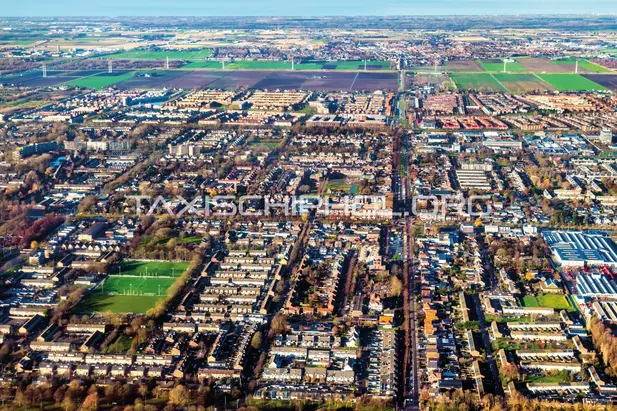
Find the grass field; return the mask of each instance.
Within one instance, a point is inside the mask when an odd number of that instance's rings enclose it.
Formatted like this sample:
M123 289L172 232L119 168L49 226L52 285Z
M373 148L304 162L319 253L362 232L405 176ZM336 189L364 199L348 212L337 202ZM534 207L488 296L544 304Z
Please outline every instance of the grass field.
M118 295L90 294L83 301L76 309L77 312L101 312L124 313L145 313L155 305L158 300L162 298L157 296L132 296Z
M86 88L102 89L108 87L125 80L132 78L134 73L132 72L124 72L126 73L112 74L99 74L81 78L64 83L67 85L71 85L79 87Z
M202 61L192 61L182 66L182 69L221 69L223 64L219 61L213 60L204 60Z
M537 76L552 86L557 90L562 91L583 91L602 90L606 90L606 88L588 79L577 74L540 74Z
M494 92L507 91L490 73L452 73L451 77L458 89L465 90L471 89L479 91L489 91Z
M523 305L526 307L540 307L551 308L561 310L574 311L575 309L564 295L556 294L544 294L546 295L532 296L525 296L523 300Z
M112 275L131 276L139 277L144 275L158 277L179 277L188 267L190 263L184 262L150 261L152 262L140 261L126 261L122 263L119 271L112 273Z
M153 278L149 277L145 278L136 277L114 276L110 276L104 283L95 291L101 294L122 295L133 295L140 296L144 295L153 296L164 296L167 290L174 282L177 278Z
M291 62L283 61L234 61L236 62L226 63L225 65L225 69L236 70L240 69L255 70L291 70Z
M499 73L503 72L504 66L503 62L498 63L490 62L480 61L480 65L488 72ZM524 67L517 62L508 62L506 65L506 73L518 73L528 71Z
M611 72L611 70L607 68L589 61L585 60L578 60L579 69L584 69L591 72L596 73L602 73ZM564 65L572 66L573 71L576 63L576 60L572 59L564 59L560 60L553 61L557 64Z
M157 261L153 262L137 261L124 261L117 273L112 274L88 296L84 300L77 309L78 312L102 312L125 313L144 313L154 306L157 301L165 297L168 289L188 268L189 263L181 262L171 262Z
M113 58L122 59L141 59L164 60L168 57L172 60L204 60L212 55L212 49L196 49L194 50L131 50L118 53L113 55Z
M338 62L326 63L329 64L336 64L336 70L364 70L364 61L360 60L355 61L350 61ZM369 69L371 65L372 66L380 66L382 70L390 70L390 61L367 61L366 64Z
M545 375L537 375L527 376L526 381L532 383L565 383L570 382L570 374L567 370L563 370L556 373L549 374Z

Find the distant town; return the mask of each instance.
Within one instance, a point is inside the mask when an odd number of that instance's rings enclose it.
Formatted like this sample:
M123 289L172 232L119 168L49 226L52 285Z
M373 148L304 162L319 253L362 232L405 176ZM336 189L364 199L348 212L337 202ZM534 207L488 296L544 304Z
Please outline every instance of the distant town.
M0 18L0 409L54 411L299 410L617 410L617 22L617 16L277 18Z

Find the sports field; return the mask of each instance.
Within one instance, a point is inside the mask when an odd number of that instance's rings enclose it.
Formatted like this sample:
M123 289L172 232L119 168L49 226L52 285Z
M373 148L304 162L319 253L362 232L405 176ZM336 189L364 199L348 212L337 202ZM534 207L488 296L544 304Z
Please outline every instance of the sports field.
M452 73L451 77L459 90L472 90L488 92L495 92L506 91L505 87L501 85L493 75L489 73Z
M131 50L118 53L113 55L113 58L122 59L141 59L164 60L168 57L172 60L194 60L196 61L203 60L211 56L212 52L212 49L197 49L193 50Z
M149 277L180 277L190 264L186 262L151 261L124 261L121 265L119 271L111 274L113 276L129 276L140 277L144 276Z
M504 65L503 61L496 62L491 60L492 61L480 61L480 64L487 72L500 73L504 71ZM517 62L507 62L506 65L506 73L518 73L528 71L524 67Z
M155 305L157 301L165 297L168 289L188 268L190 263L157 261L152 262L140 261L125 261L120 266L117 273L113 273L96 288L77 309L86 312L105 312L110 311L116 313L144 313Z
M77 312L99 312L128 313L143 314L155 306L156 302L162 298L157 296L133 296L115 295L89 294L76 309Z
M526 307L540 307L551 308L561 310L574 311L575 309L564 295L558 294L544 294L546 295L530 296L525 296L522 304Z
M606 88L584 77L577 74L537 74L541 79L549 84L559 91L583 91L602 90L606 90Z
M83 77L63 84L70 85L85 88L102 89L113 85L122 81L127 80L132 78L134 74L133 72L119 72L110 74L106 73L93 75L87 77Z

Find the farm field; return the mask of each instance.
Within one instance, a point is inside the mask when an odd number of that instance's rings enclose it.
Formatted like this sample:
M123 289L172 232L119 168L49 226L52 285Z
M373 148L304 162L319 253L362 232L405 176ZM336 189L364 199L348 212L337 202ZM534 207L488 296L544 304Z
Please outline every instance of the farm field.
M471 89L479 91L492 92L506 91L504 87L489 73L452 73L451 77L458 89L466 90Z
M333 62L325 63L329 65L332 64L336 65L336 70L364 70L364 61L360 60L355 61ZM367 61L366 66L367 70L390 70L390 61Z
M182 69L222 69L222 64L220 61L212 60L205 60L203 61L192 61L186 64L182 65Z
M485 72L484 68L476 61L470 60L455 60L451 61L446 61L446 70L449 72Z
M212 49L202 49L198 50L131 50L118 53L112 55L113 58L124 59L141 59L164 60L168 57L174 60L204 60L211 56L212 52Z
M492 75L512 93L522 93L537 90L545 91L548 90L555 90L549 84L543 81L533 74L525 73L521 74L505 73L496 73Z
M291 62L283 61L236 61L234 62L226 63L224 68L231 70L291 70Z
M612 90L617 92L617 74L583 74L583 76L589 80L594 82L604 87Z
M518 61L528 72L537 73L571 73L572 71L566 66L557 64L549 59L545 58L525 57L527 58L519 58Z
M578 60L578 65L579 73L607 73L612 71L607 68L589 61L585 60ZM565 59L561 60L555 60L556 64L562 65L570 68L573 73L575 70L576 64L576 60L572 59Z
M602 90L606 90L606 88L578 74L540 74L537 76L552 86L559 91L583 91Z
M111 74L107 73L103 73L81 78L67 82L64 84L85 88L103 89L103 88L111 86L122 81L127 80L133 78L134 72L130 72L115 72Z
M525 296L523 300L523 305L526 307L538 307L553 308L559 310L564 310L571 311L575 310L575 309L564 295L558 294L544 294L546 295L532 296Z
M502 60L487 60L483 61L480 61L480 65L488 72L499 73L503 72L504 64ZM528 70L517 62L507 62L506 65L506 73L516 73L525 72Z

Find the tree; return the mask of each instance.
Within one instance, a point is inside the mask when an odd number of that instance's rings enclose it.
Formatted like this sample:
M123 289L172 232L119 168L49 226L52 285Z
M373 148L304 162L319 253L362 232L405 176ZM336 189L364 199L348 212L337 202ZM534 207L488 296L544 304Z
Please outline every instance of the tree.
M98 407L98 393L95 391L88 394L88 395L85 399L82 404L81 409L87 411L93 411L97 409Z
M401 280L396 276L392 276L391 279L390 285L391 289L391 294L396 297L400 296L403 290L403 284Z
M189 404L190 400L190 392L183 385L179 384L173 388L170 392L169 397L169 402L174 405L179 406L185 406Z
M261 348L262 344L262 333L261 331L257 331L253 336L251 341L251 345L253 349L257 350Z
M287 317L282 314L277 313L273 319L272 319L270 331L270 336L273 337L277 335L281 335L285 333L287 329L288 325Z

